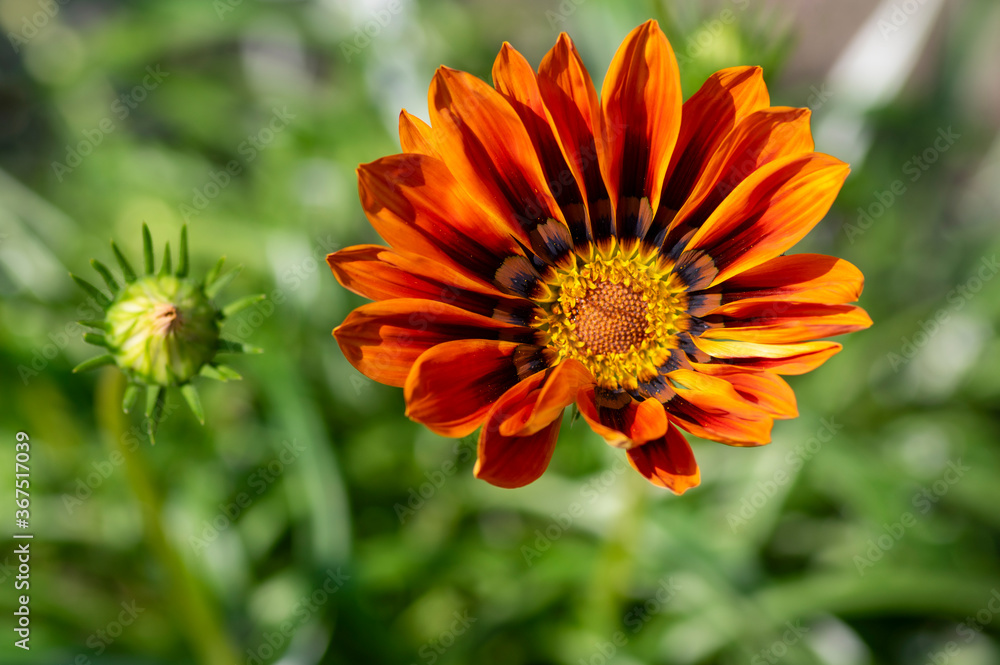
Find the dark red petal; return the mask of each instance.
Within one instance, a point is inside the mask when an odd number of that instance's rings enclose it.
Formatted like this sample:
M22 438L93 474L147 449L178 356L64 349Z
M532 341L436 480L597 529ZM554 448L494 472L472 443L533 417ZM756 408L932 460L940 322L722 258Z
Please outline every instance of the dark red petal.
M510 236L505 224L477 205L442 162L434 158L418 154L404 154L386 157L358 167L359 191L363 208L376 231L392 246L442 261L485 283L493 283L498 269L509 256L523 256L519 247Z
M572 246L565 220L550 191L533 145L522 121L502 96L486 83L468 73L440 67L430 85L430 114L437 147L444 161L472 198L491 211L494 217L503 221L509 232L547 261L555 262L566 256ZM539 225L549 225L554 225L544 243L532 234ZM565 235L562 239L557 234L560 226Z
M474 471L475 476L500 487L509 488L521 487L534 481L545 471L553 454L561 422L561 409L555 417L528 434L508 435L504 433L506 423L512 420L524 421L523 413L534 411L542 391L541 387L546 378L546 372L540 372L521 382L506 392L491 409L479 437L477 461Z
M415 298L433 300L454 305L467 311L507 322L527 325L535 309L531 301L502 294L494 288L486 286L437 261L375 245L362 245L343 249L327 256L327 261L337 279L343 286L360 295L375 300L402 298Z
M609 157L606 178L611 199L616 205L616 228L619 239L643 238L653 215L644 216L641 199L646 199L649 212L655 212L661 195L665 174L678 137L681 123L682 101L678 66L672 48L655 20L650 20L632 31L619 48L607 72L601 94L603 124L602 133Z
M604 145L598 138L601 130L600 107L596 89L571 40L565 33L561 33L555 45L542 60L537 77L540 92L555 127L569 165L586 196L588 211L590 238L610 238L614 231L613 209L602 173L602 165L607 159Z
M623 392L614 393L598 387L588 386L579 391L577 402L580 413L594 431L602 436L611 446L627 448L664 436L668 425L666 414L661 403L652 397L640 402Z
M589 225L586 206L578 179L567 161L552 119L544 103L535 72L521 54L505 42L494 63L493 76L495 88L507 101L521 119L534 147L550 189L570 229L574 247L585 246L589 241Z
M460 339L483 339L496 340L502 337L527 341L534 338L528 329L510 325L445 304L413 299L395 299L361 306L353 311L333 332L344 355L352 365L369 378L389 385L403 387L414 363L428 349L442 343Z
M700 471L690 446L683 435L671 423L664 436L628 450L627 455L631 466L653 484L670 490L679 495L700 484Z
M827 212L849 171L846 164L820 152L774 160L755 171L730 194L695 233L678 261L677 268L682 273L689 265L710 256L715 273L708 284L691 285L696 289L714 285L777 256L786 251L807 234Z
M518 356L529 350L516 343L467 339L439 344L424 352L413 366L404 386L407 416L443 436L462 437L474 431L484 420L493 404L505 393L521 381L521 370L518 366ZM524 378L536 372L524 373Z
M698 91L683 104L680 133L668 168L660 209L678 211L687 198L695 184L698 175L722 142L741 119L754 112L769 106L769 98L760 67L735 67L721 70L710 76Z
M676 395L664 404L671 421L687 431L701 437L733 445L761 445L769 442L773 419L764 409L742 397L728 381L692 370L680 369L667 374Z
M762 166L777 159L813 152L813 142L809 126L810 110L801 108L774 107L757 111L743 118L707 160L684 204L670 225L663 246L666 251L676 253L675 245L693 230L699 228L739 184Z
M862 330L871 326L872 321L863 308L850 305L830 305L819 303L798 303L778 300L761 302L753 301L737 301L720 307L711 314L701 319L712 327L700 334L701 339L744 341L762 343L797 343Z

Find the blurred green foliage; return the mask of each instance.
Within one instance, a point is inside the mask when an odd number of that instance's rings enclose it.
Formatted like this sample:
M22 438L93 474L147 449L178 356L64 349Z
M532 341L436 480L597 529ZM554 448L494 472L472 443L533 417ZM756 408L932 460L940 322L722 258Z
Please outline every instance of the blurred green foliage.
M995 117L982 113L983 54L999 13L990 2L967 3L937 29L923 65L896 101L862 113L870 143L832 212L797 250L830 253L857 263L868 279L862 302L877 324L844 340L844 351L811 375L792 378L802 416L775 426L773 445L751 450L695 441L704 485L680 498L651 488L581 423L566 424L550 472L526 490L501 491L471 477L475 440L445 440L404 418L401 391L368 381L347 364L329 333L360 300L336 285L323 256L345 245L377 241L357 202L354 166L399 150L394 128L400 106L426 118L425 87L441 62L486 77L504 39L537 63L562 29L571 33L598 85L620 39L648 16L659 18L681 58L685 97L718 67L764 64L774 104L810 106L809 80L778 77L811 44L795 42L797 16L741 1L710 6L582 0L500 3L443 1L266 3L240 0L153 2L5 0L0 17L8 41L0 49L0 440L8 470L16 431L31 435L32 502L31 653L15 648L10 629L0 644L2 662L87 663L285 662L290 663L774 663L986 665L1000 661L999 485L1000 283L996 275L998 150ZM114 369L72 376L70 368L92 354L74 323L84 299L68 277L93 257L110 263L109 237L136 258L143 221L162 239L189 223L194 272L204 272L222 252L246 269L229 294L268 293L269 299L228 323L228 335L266 349L265 355L235 360L244 381L200 386L209 422L201 428L173 393L155 447L142 436L141 416L119 413L122 383ZM10 543L0 554L0 615L8 626L16 601ZM960 136L923 168L911 164L948 128ZM3 502L12 512L13 471L0 474ZM843 102L835 98L814 113L814 127Z

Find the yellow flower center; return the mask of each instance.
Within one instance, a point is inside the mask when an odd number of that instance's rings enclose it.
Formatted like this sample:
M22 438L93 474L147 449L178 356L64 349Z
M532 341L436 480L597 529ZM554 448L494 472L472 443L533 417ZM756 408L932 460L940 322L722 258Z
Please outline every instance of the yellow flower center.
M576 358L592 372L600 386L612 389L637 389L638 381L652 378L677 346L676 335L686 314L687 299L683 285L670 266L660 266L657 253L646 256L622 253L616 245L609 251L598 253L588 260L578 258L571 267L558 269L547 284L549 292L538 301L544 312L532 324L546 334L548 346L556 352L558 361Z

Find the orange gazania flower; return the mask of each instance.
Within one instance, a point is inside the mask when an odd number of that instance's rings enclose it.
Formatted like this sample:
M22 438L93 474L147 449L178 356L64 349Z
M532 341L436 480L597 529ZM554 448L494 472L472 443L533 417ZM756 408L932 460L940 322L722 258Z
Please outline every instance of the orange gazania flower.
M863 309L848 304L860 295L864 278L854 266L836 258L812 254L783 255L825 215L849 171L847 164L813 150L808 109L772 107L759 67L736 67L717 72L683 104L676 57L655 20L630 32L611 63L600 98L571 40L563 33L536 71L506 42L493 65L494 88L465 72L441 67L429 90L430 126L403 110L399 121L402 152L358 168L360 197L370 222L390 247L363 244L331 254L327 260L341 285L374 301L353 311L333 333L349 361L368 378L404 389L408 416L444 436L463 437L481 427L475 476L502 487L521 487L542 475L553 453L565 407L575 402L584 420L611 445L625 449L631 465L651 482L679 493L698 484L701 476L690 447L678 428L703 438L743 447L768 443L773 420L797 416L794 394L781 376L809 372L837 352L841 345L818 339L865 328L872 323Z

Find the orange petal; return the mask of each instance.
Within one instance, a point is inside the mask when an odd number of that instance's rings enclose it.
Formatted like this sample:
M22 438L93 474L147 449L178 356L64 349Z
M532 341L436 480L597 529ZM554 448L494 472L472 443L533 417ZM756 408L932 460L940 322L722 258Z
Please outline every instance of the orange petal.
M500 94L484 82L468 73L440 67L430 85L430 112L438 149L448 167L472 197L505 223L509 232L531 247L544 259L555 261L572 248L567 246L555 248L535 245L530 234L536 227L553 219L565 226L565 221L548 187L537 155L522 121Z
M550 189L569 226L575 247L589 243L589 227L586 208L580 183L574 170L569 166L551 117L545 106L535 73L525 58L505 41L493 65L493 78L495 88L507 101L524 124L541 165Z
M638 201L645 198L651 211L656 211L662 191L665 174L678 138L681 122L682 102L679 72L674 52L656 21L650 20L632 31L619 48L608 70L601 93L602 109L602 135L609 156L606 177L609 193L617 208L616 225L619 238L641 238L644 234Z
M404 153L415 153L422 154L440 159L440 155L434 146L432 130L430 126L419 118L409 113L404 109L399 115L399 131L401 147Z
M691 230L700 227L736 186L763 165L780 158L812 152L814 146L809 126L810 110L802 108L774 107L757 111L742 119L728 136L724 139L704 165L690 194L668 229L664 247L669 249Z
M522 435L532 433L561 414L564 408L575 401L581 388L595 383L592 374L578 361L570 359L563 361L554 367L541 390L534 408L522 424L518 433Z
M765 302L739 301L722 306L702 319L713 326L701 333L701 339L745 341L763 343L797 343L857 331L871 327L872 321L864 309L849 305L830 305L818 303L800 303L777 300Z
M678 429L671 424L664 436L628 450L627 455L631 466L653 484L670 490L679 495L700 484L700 471L688 442Z
M755 371L724 364L692 364L693 368L699 372L723 379L731 384L738 395L748 403L755 405L775 419L787 419L797 417L798 413L794 391L780 376L766 371Z
M441 161L420 154L403 154L386 157L358 168L359 191L363 208L376 231L391 245L447 263L488 284L506 257L522 253L509 234L504 224L489 215L472 200Z
M677 394L665 404L671 421L687 431L701 437L733 445L760 445L768 443L773 422L770 416L754 404L744 399L729 381L692 370L681 369L671 372L667 376Z
M709 291L719 295L713 307L690 312L696 316L703 316L713 312L718 306L737 301L769 302L783 300L807 303L843 304L858 300L862 292L864 280L862 273L849 262L833 257L814 254L800 254L779 256L732 277Z
M607 164L606 145L596 138L600 135L600 107L595 87L572 41L565 33L561 33L555 45L541 61L537 78L540 92L558 135L569 165L577 181L581 184L587 200L591 238L610 238L613 234L613 210L602 171L602 166Z
M375 300L384 300L398 298L415 298L432 300L454 305L467 311L507 322L527 325L535 309L531 301L504 295L492 287L485 286L440 262L405 252L401 252L376 245L361 245L343 249L326 257L332 272L343 286L360 295Z
M523 351L520 344L488 340L466 339L439 344L425 351L414 364L404 386L404 396L407 404L406 415L442 436L461 437L469 434L483 422L494 403L505 393L521 381L516 356Z
M677 212L688 197L700 172L722 142L741 119L753 112L769 106L769 98L760 67L733 67L713 73L697 92L683 104L680 132L667 172L660 208Z
M539 478L547 467L554 450L561 421L558 417L550 419L545 425L528 434L508 435L504 433L506 423L513 419L520 420L519 414L532 411L536 406L541 392L540 387L545 378L545 372L539 372L521 382L506 392L490 410L479 437L477 461L474 471L475 476L500 487L513 488L524 486Z
M668 425L663 406L657 399L650 397L640 403L625 392L614 393L592 386L586 386L579 391L577 402L580 413L594 431L603 437L609 445L627 449L664 436Z
M839 343L827 341L818 341L793 344L763 344L740 341L717 341L708 339L694 338L695 343L699 349L713 357L722 360L727 364L756 369L765 369L781 375L797 375L807 373L818 367L842 348Z
M717 272L710 285L717 284L736 274L754 267L781 254L803 238L827 212L849 171L849 167L839 160L821 153L812 153L774 160L755 171L730 194L695 233L678 262L678 270L705 255L710 256Z
M528 342L534 335L525 329L467 312L451 305L424 300L408 299L397 299L364 305L354 310L333 332L347 360L364 375L376 381L398 387L404 386L412 366L425 351L441 343L459 339L497 339L502 336Z

